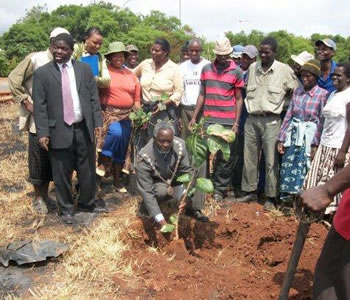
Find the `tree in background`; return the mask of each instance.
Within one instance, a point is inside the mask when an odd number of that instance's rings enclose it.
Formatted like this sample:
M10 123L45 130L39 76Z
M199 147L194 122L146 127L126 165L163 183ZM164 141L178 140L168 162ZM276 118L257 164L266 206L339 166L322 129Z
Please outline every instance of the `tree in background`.
M121 41L125 44L135 44L140 50L139 54L140 60L150 57L150 47L156 38L161 37L168 39L172 47L170 56L173 61L178 62L182 45L196 35L190 26L186 25L181 26L179 19L173 16L169 16L159 11L152 11L146 15L137 15L127 8L122 8L109 2L101 1L95 1L88 5L63 5L49 13L46 5L38 5L26 11L26 15L22 18L0 37L0 76L5 76L29 53L43 50L47 48L49 32L57 26L66 28L77 42L82 42L87 27L96 26L101 28L105 37L105 41L101 50L102 54L112 41ZM268 35L274 36L279 41L279 47L277 59L286 63L290 62L290 55L299 53L306 50L314 54L314 42L318 39L326 37L326 35L315 33L309 38L294 35L283 30L267 33L256 30L247 33L243 31L237 33L227 32L226 35L233 45L239 44L244 45L251 44L258 46L261 40ZM337 43L337 54L334 59L339 62L348 60L350 45L350 37L345 38L339 35L329 36ZM213 53L214 43L206 41L205 37L200 37L203 41L203 56L211 61L216 57Z

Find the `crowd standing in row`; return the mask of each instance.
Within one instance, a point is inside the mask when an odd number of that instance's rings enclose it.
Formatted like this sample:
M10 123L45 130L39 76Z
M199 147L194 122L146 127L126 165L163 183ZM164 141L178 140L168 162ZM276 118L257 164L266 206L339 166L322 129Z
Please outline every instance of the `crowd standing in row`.
M141 108L152 116L136 146L137 157L134 161L138 189L143 199L139 213L151 216L161 227L167 223L158 203L172 198L179 199L185 190L176 177L193 170L184 141L189 135L191 128L202 116L206 117L205 128L211 124L220 124L234 132L238 138L230 146L230 157L226 161L220 151L216 155L212 175L209 171L209 159L197 169L200 176L211 177L215 188L213 199L219 203L228 198L232 186L235 202L255 202L262 191L266 197L264 210L274 210L282 201L282 207L290 206L293 197L303 189L307 189L324 184L348 164L350 139L350 64L332 61L337 45L330 39L319 40L315 43L317 60L307 51L291 56L293 67L275 60L278 49L277 41L269 36L261 41L258 50L254 45L232 46L227 38L217 39L214 50L215 60L210 62L201 56L202 42L197 37L187 42L181 50L181 65L176 65L169 57L171 49L169 42L162 38L156 39L151 48L151 57L138 64L138 48L134 45L125 46L121 41L112 42L104 56L99 52L104 39L100 29L93 27L87 30L82 43L76 44L67 30L57 27L51 32L49 48L45 51L29 54L9 75L9 86L20 107L19 130L28 130L28 154L29 180L34 186L33 206L36 212L46 214L49 208L56 205L63 220L68 224L74 223L74 213L78 210L93 212L107 212L104 200L96 201L96 190L102 177L112 174L114 187L119 192L122 188L120 181L121 172L130 151L132 124L129 114ZM205 194L196 190L184 212L199 221L205 222L209 220L202 212L205 200ZM342 187L328 193L327 200L334 197L326 212L332 216L340 203ZM338 221L336 229L331 232L347 246L348 234L342 230L348 223ZM78 196L75 202L72 193L72 177L75 170L78 178ZM303 200L311 207L319 209L324 207L306 193ZM48 187L51 180L55 183L56 202L48 197ZM345 193L342 202L349 203L349 193ZM318 289L315 300L325 291ZM323 257L323 267L328 265Z

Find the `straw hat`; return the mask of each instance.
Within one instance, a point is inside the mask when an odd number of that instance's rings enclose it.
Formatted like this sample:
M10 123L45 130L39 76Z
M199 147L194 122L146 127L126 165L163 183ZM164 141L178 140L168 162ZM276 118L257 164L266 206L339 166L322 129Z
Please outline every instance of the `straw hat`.
M304 51L297 55L291 55L292 60L301 66L303 66L305 62L307 62L309 60L314 59L314 55L313 55L306 51Z

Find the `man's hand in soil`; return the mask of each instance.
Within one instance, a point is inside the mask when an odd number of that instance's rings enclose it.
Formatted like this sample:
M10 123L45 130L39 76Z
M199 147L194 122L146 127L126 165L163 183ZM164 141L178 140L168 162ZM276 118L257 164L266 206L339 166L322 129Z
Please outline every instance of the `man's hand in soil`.
M49 141L49 137L42 137L39 139L39 143L40 147L47 151L48 151Z
M307 190L302 193L300 197L304 205L305 206L313 211L321 211L325 209L332 201L332 197L329 194L327 190L326 185L322 185Z

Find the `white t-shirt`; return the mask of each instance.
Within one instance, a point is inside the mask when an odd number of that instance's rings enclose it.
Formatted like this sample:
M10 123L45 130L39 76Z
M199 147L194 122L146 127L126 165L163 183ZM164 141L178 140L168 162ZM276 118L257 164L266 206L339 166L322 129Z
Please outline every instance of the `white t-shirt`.
M350 101L350 88L348 88L341 92L334 92L330 95L324 108L322 114L325 119L320 143L325 146L338 149L341 148L347 127L346 110L346 106Z
M193 64L190 59L184 62L180 65L180 70L182 74L183 78L184 88L184 92L183 96L181 100L181 104L189 106L197 105L196 104L200 89L200 78L202 69L206 64L211 63L207 60L201 57L201 61L197 64Z

